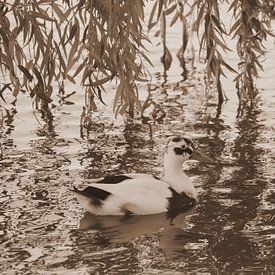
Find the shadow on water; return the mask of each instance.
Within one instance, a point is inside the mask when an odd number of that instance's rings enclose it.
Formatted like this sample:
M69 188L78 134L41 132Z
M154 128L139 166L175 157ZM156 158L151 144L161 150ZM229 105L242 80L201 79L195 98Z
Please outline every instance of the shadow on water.
M81 165L85 166L84 177L88 179L100 177L109 173L116 174L122 173L147 172L152 170L154 154L153 149L154 143L151 136L151 129L149 124L133 123L126 123L123 130L119 133L107 133L103 132L96 142L90 141L88 143L88 151L81 157L80 161ZM111 143L113 148L107 149ZM138 167L135 165L139 163Z
M144 124L139 121L114 122L98 113L91 128L82 130L79 137L75 126L79 124L82 102L76 102L78 107L68 104L64 112L59 109L44 109L36 112L41 125L28 125L28 138L23 139L27 149L18 149L15 132L22 134L21 122L15 109L4 116L5 126L1 133L0 164L0 252L1 272L9 270L15 274L95 274L99 272L108 274L149 274L183 272L225 274L248 272L266 274L274 272L275 253L274 210L275 205L274 190L274 174L267 175L268 169L274 168L274 160L265 156L271 145L262 137L265 130L270 136L274 128L261 125L261 114L266 119L271 113L261 108L262 104L243 106L239 109L237 118L232 123L232 114L224 113L223 106L214 106L212 98L201 91L204 72L195 71L189 59L181 65L183 69L182 80L171 83L171 71L157 74L158 84L152 94L156 119L147 119ZM83 211L69 190L73 184L84 185L89 179L112 173L146 172L160 174L162 167L161 157L166 137L172 134L194 136L202 151L217 161L214 165L204 166L190 162L184 167L198 189L200 195L198 204L192 211L179 215L172 226L164 214L133 217L127 220L116 217L96 217Z
M259 249L259 243L260 239L251 239L244 231L248 224L257 217L261 196L266 187L267 183L261 171L264 164L264 159L265 151L258 147L260 127L258 120L260 110L254 106L250 106L245 112L242 117L236 118L236 127L238 130L238 135L234 141L231 148L234 161L231 166L223 166L223 163L216 165L211 173L209 178L205 181L204 192L201 196L197 212L191 220L194 225L192 229L194 232L203 230L205 233L212 234L212 238L207 238L208 245L206 249L202 249L199 254L202 260L196 262L188 261L188 265L190 270L200 267L203 270L210 266L212 272L218 271L230 272L238 270L249 271L260 271L273 270L274 266L271 264L270 257L265 259L260 256ZM219 138L219 131L216 131L210 146L214 155L218 158L223 158L224 141ZM185 251L183 255L192 259L198 257L198 251ZM225 172L227 177L222 177Z
M57 137L58 135L55 130L54 121L54 116L52 112L52 110L47 107L45 107L37 112L40 116L40 118L37 118L42 127L38 128L38 129L36 132L38 136L45 136L51 138ZM40 122L40 120L41 118L42 122Z
M9 110L2 110L0 109L1 114L0 115L2 116L0 119L0 159L2 158L4 154L4 150L7 148L12 148L14 147L13 140L10 138L9 137L14 129L14 125L13 124L14 120L14 116L15 116L17 112L16 108L13 108ZM5 128L4 126L5 124Z
M174 220L172 226L170 221L167 217L166 213L142 216L136 216L126 219L122 217L110 216L96 216L86 212L80 221L79 231L75 231L74 235L77 248L77 252L87 265L96 265L97 272L106 272L112 269L116 270L116 272L123 271L128 274L132 274L138 271L141 272L142 270L141 260L147 257L149 262L156 261L155 257L158 253L162 261L165 256L173 257L178 256L179 251L184 247L185 242L181 242L179 237L182 233L182 227L186 225L187 216L194 210L191 210L186 213L179 214ZM190 233L185 232L186 236Z
M3 125L5 125L6 126L5 135L9 135L12 131L14 128L13 121L14 123L14 116L15 116L17 112L15 108L13 108L9 110L5 110L5 115L3 115Z
M215 244L213 248L216 257L222 266L224 264L230 270L238 268L243 270L246 266L253 267L255 264L255 257L258 253L258 248L256 243L252 242L243 232L248 223L256 217L260 202L260 197L266 186L266 182L261 172L261 166L264 165L263 157L266 152L256 146L259 141L259 130L260 126L258 122L259 109L252 105L246 110L246 114L237 119L236 124L239 134L234 143L233 153L233 157L235 157L238 168L233 174L231 179L227 180L224 185L231 188L232 192L230 198L235 204L227 208L227 223L232 224L232 229L222 234L223 236L222 240ZM264 271L267 267L263 264L260 268Z
M274 251L273 242L265 239L266 232L259 232L258 238L249 232L253 226L257 226L257 217L260 213L261 197L266 188L267 182L262 173L266 151L257 145L261 140L261 126L259 122L260 109L252 105L243 109L242 115L236 118L235 125L228 126L221 117L222 111L219 105L214 116L209 115L207 110L200 110L194 113L198 122L194 124L194 128L203 134L196 139L202 150L218 161L214 165L207 167L197 165L190 168L187 173L200 177L201 190L199 202L195 210L185 216L178 226L171 226L163 214L144 217L135 217L129 220L113 217L96 217L86 213L80 223L80 230L73 233L77 250L80 256L79 260L83 260L88 266L96 266L97 270L111 271L116 262L119 267L114 270L140 271L147 267L165 270L173 270L199 272L224 272L229 273L237 271L263 271L273 270L272 260L273 254L266 251ZM156 169L156 149L147 124L128 123L120 134L107 134L103 131L103 137L95 144L91 143L90 148L82 159L82 165L85 166L84 178L88 179L101 176L109 171L113 173L130 172L146 172ZM179 133L183 133L184 115L187 106L178 103L187 95L185 88L179 88L175 93L165 92L163 96L169 120L175 118L177 123L172 130ZM223 134L230 135L230 131L235 131L232 140L229 144ZM108 144L113 144L111 151ZM230 159L229 163L221 160Z
M68 270L74 272L80 266L79 274L93 274L97 271L124 274L145 273L165 271L225 273L230 273L243 271L262 272L274 270L274 206L274 197L263 195L266 190L272 192L272 187L267 187L275 178L266 178L265 170L266 150L257 144L266 142L262 136L262 126L259 118L263 110L252 105L244 108L240 114L230 126L225 122L222 109L212 105L202 105L194 95L194 89L183 83L169 86L162 86L162 92L155 95L167 115L161 123L149 121L145 124L135 121L116 126L108 121L96 121L95 130L85 134L80 142L80 151L70 151L69 145L77 141L67 138L61 138L58 129L58 118L53 110L43 110L38 114L43 123L43 127L38 126L34 131L35 137L29 142L30 150L24 152L16 151L14 141L8 137L13 131L14 118L10 116L4 139L4 153L0 161L1 169L0 202L4 209L0 214L0 240L2 252L0 258L4 267L26 272L36 267L36 274L42 274L47 270L61 269L60 274L67 274ZM214 165L205 166L194 164L186 165L187 174L192 177L199 190L200 196L197 206L191 211L178 216L172 226L164 214L136 217L126 220L114 217L96 217L86 213L82 218L82 210L69 190L73 184L85 185L85 181L110 173L123 173L136 172L161 173L162 165L160 157L167 136L173 134L197 134L195 140L203 151L217 161ZM79 163L76 169L72 171L67 167L75 158ZM264 203L269 203L269 209L265 209ZM10 155L8 149L14 150Z
M147 234L152 234L156 232L164 227L171 227L170 222L167 218L165 213L153 215L139 216L135 216L128 218L112 216L96 216L89 213L86 213L80 221L80 229L83 230L93 229L100 230L104 235L108 237L110 243L115 243L128 242L133 240L137 237Z
M65 270L62 274L81 265L82 271L93 275L96 271L130 274L152 270L186 271L194 272L229 273L242 271L271 271L275 267L271 264L274 259L274 216L271 208L268 217L262 208L263 193L267 187L267 179L263 175L266 151L257 145L261 142L260 109L253 106L245 109L240 117L236 118L235 125L227 126L219 109L211 116L211 110L194 110L187 105L181 104L182 98L190 96L184 87L178 87L172 91L168 90L162 94L164 107L167 111L167 121L160 125L136 122L126 123L120 131L112 125L107 124L81 143L82 149L78 154L66 152L71 140L61 140L56 129L56 117L50 112L40 113L46 126L41 130L35 131L36 137L30 144L31 152L14 156L5 155L5 161L1 164L4 169L1 174L0 199L4 209L0 214L0 239L3 251L4 266L19 270L27 271L34 267L43 266L42 275L45 270L54 270L61 267ZM204 152L217 161L214 165L207 166L187 164L187 173L198 178L195 182L199 190L200 196L196 209L178 216L172 226L164 214L140 217L124 220L114 217L96 217L87 213L82 217L82 210L68 190L77 179L79 184L85 184L85 180L98 177L109 173L140 172L159 173L161 165L158 156L162 154L163 144L166 138L171 132L179 134L193 132L200 133L195 140ZM66 165L76 157L80 163L81 171L70 171ZM188 121L185 114L193 112L196 122L192 128L186 124ZM229 143L224 136L229 136L234 131L233 137ZM71 229L76 227L80 217L80 229ZM23 262L19 269L14 265ZM223 159L230 160L227 164Z

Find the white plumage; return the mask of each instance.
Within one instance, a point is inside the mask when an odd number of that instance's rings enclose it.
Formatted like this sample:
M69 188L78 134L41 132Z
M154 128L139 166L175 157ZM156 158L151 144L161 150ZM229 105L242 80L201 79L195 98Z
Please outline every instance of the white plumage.
M90 181L90 185L82 191L75 188L74 192L81 205L89 212L98 215L142 215L155 214L164 212L168 212L168 217L173 218L179 213L189 209L194 206L197 199L197 193L193 184L182 170L182 165L184 161L191 158L206 162L211 162L211 159L199 153L194 149L193 144L189 139L185 138L174 137L168 141L164 155L164 174L163 178L159 179L149 174L138 173L117 175L113 176L108 176Z

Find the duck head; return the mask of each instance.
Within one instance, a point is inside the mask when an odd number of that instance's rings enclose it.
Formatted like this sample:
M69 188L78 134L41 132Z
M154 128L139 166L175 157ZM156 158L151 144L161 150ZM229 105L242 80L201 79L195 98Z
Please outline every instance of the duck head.
M168 172L173 173L177 171L181 171L183 162L191 159L199 161L203 163L213 163L213 160L199 152L195 147L193 143L189 138L183 137L174 137L170 139L169 140L167 144L164 156L164 164L165 172Z
M189 197L197 200L198 195L194 185L190 180L188 176L182 171L182 166L183 162L190 159L194 159L205 163L209 163L213 162L212 160L198 151L191 140L185 137L173 137L168 140L165 151L164 156L164 173L163 180L169 184L171 188L172 188L179 194L183 193Z

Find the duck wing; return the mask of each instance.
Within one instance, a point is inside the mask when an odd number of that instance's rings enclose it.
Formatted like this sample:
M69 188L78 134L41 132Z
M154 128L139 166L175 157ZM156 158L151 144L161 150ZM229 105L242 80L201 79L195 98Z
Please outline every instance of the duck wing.
M123 181L127 180L132 179L132 177L122 174L120 175L108 175L103 178L100 179L95 182L98 183L113 184L117 184Z
M133 215L142 215L155 214L163 212L167 212L167 218L170 219L171 224L176 216L193 208L196 204L196 200L187 196L185 193L178 193L164 181L156 179L152 175L142 174L134 174L137 178L130 178L129 175L120 175L117 177L106 177L90 185L83 190L78 190L75 186L73 191L81 204L87 211L96 215L119 215L129 217Z
M167 198L171 197L171 190L166 182L158 180L151 176L152 177L139 177L135 179L126 179L116 184L103 183L99 182L89 185L88 187L81 191L77 189L73 190L81 205L89 212L98 215L124 215L128 213L141 215L161 213L167 211L168 202Z
M90 183L95 183L95 184L99 183L108 184L117 184L127 180L138 179L143 179L152 178L159 179L159 178L155 176L150 174L140 173L130 173L128 174L110 175L106 175L106 176L101 178L89 180Z
M79 196L76 197L83 197L80 199L85 199L91 201L89 202L95 206L100 206L104 203L102 202L107 199L111 194L111 193L100 188L99 188L92 186L88 186L83 190L78 190L75 186L73 191L74 192Z

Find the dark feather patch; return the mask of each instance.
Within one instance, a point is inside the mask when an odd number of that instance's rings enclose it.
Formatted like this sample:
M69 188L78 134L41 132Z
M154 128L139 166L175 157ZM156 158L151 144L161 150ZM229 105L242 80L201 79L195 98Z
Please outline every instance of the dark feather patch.
M185 148L175 147L174 150L175 154L178 155L182 155L184 153L188 153L190 155L194 152L189 148Z
M174 218L181 213L183 213L189 210L195 206L196 202L197 201L193 198L188 197L185 193L177 193L173 188L169 187L170 190L172 194L172 197L168 198L167 217L169 219L170 219L172 225L172 223Z
M193 143L189 140L190 139L184 138L184 139L185 143L189 146L191 144Z
M91 199L91 203L96 206L101 206L104 200L105 200L112 194L109 192L96 187L90 186L81 191L77 189L74 186L74 192L78 193L86 197Z
M176 137L171 140L174 142L180 142L181 140L181 138L180 137Z
M193 152L190 148L186 148L184 149L183 150L184 153L188 153L190 156Z
M131 177L124 175L109 175L107 176L106 176L101 180L96 183L116 184L119 183L125 180L132 179Z
M182 155L184 153L184 149L183 149L179 147L175 147L174 150L175 154L178 155Z

